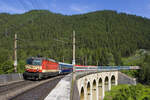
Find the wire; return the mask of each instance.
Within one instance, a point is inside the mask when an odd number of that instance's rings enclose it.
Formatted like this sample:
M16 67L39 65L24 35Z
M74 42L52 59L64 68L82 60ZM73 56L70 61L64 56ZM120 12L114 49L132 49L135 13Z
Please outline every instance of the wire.
M54 40L58 42L67 43L69 42L61 41L63 40L53 39Z

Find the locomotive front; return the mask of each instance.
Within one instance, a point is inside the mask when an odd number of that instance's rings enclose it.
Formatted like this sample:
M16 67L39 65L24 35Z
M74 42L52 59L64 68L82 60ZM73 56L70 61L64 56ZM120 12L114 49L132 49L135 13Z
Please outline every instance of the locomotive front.
M27 60L26 64L27 63L25 66L25 72L23 74L24 79L28 79L26 78L31 79L40 79L41 78L42 66L42 59L40 58L34 58L32 57L28 59Z

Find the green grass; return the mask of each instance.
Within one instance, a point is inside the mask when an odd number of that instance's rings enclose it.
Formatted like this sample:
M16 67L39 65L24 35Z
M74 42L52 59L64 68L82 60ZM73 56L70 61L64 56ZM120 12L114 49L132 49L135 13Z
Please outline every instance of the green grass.
M138 70L122 70L121 72L133 78L137 78L138 72Z
M106 94L104 100L150 100L150 86L146 86L139 84L135 86L131 85L123 85L113 86L111 90L112 91L106 92Z
M122 58L123 65L128 65L126 66L130 65L128 66L133 65L138 65L142 63L144 61L145 55L146 54L150 55L150 52L143 49L139 49L141 50L137 50L134 55L130 56L131 57L126 57Z

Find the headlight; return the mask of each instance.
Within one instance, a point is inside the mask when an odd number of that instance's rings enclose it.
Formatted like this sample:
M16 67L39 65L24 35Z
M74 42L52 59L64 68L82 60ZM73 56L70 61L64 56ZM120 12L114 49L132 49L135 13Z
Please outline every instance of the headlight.
M38 67L36 70L39 71Z

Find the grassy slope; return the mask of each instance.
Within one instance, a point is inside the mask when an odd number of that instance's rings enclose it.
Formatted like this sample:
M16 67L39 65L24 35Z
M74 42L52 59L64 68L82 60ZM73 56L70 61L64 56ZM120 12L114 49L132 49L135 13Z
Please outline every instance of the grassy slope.
M130 66L138 66L144 62L145 56L146 54L150 55L150 51L145 50L143 49L139 49L141 50L137 50L135 54L129 57L123 58L122 59L123 65ZM136 77L138 73L138 71L136 70L122 70L124 71L120 71L126 74L131 77Z
M139 49L141 50L137 50L135 54L129 57L123 58L122 59L123 65L137 65L143 62L144 58L145 58L145 54L146 54L150 55L150 51L145 50L143 49Z
M113 86L110 92L106 92L105 99L103 100L150 100L150 86L146 86L139 84L135 86L129 85L125 85Z

